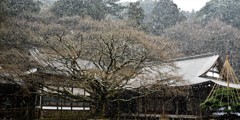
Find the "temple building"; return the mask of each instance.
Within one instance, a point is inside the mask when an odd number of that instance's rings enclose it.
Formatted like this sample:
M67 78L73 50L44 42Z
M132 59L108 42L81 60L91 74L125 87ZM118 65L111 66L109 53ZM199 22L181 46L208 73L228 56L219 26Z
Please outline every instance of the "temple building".
M118 110L121 110L123 118L153 118L182 119L200 119L211 116L209 113L208 109L202 109L201 105L209 96L214 86L219 85L225 87L236 88L236 89L240 88L240 85L233 83L227 83L226 81L222 81L224 75L219 74L224 64L220 60L219 55L209 54L200 55L187 57L166 61L160 65L157 63L153 66L146 67L142 69L141 73L134 78L130 79L129 83L126 87L126 96L135 95L134 91L143 90L143 95L136 95L140 97L127 102L120 102L111 106L114 109L108 110L112 114L116 114ZM36 50L30 50L30 54L35 61L45 69L39 69L35 68L30 70L21 75L29 77L17 77L17 74L14 78L6 74L0 74L0 97L1 105L0 116L6 116L3 119L9 116L8 118L14 118L17 113L6 112L7 110L20 109L22 110L27 108L27 110L23 111L21 115L31 115L30 119L43 116L52 117L48 115L52 115L58 112L57 116L63 115L63 111L68 114L75 112L81 114L81 112L86 113L94 110L94 106L91 106L87 101L72 101L70 97L61 97L65 95L63 92L58 93L63 89L67 89L65 91L72 93L72 95L80 95L89 96L91 95L82 89L78 88L77 83L70 83L65 79L69 79L68 73L68 69L55 61L50 63L44 59L43 55ZM94 66L91 62L84 60L78 60L80 66L88 68L93 68ZM22 92L18 92L22 86L27 86L30 85L30 87L24 87L30 90L30 94L26 95ZM53 66L58 67L66 71L53 71ZM26 84L23 79L32 79L32 84ZM6 79L14 79L15 83L6 82Z

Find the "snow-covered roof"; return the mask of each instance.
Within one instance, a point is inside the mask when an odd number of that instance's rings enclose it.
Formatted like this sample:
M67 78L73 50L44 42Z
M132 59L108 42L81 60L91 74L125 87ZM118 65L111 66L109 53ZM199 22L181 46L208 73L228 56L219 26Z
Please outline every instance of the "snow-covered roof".
M71 66L71 61L66 60L66 59L57 58L52 58L47 55L45 55L39 52L38 49L34 48L35 49L30 49L29 52L32 58L42 66L51 68L50 70L46 69L45 68L44 72L54 74L67 74L72 71L70 70L73 69L73 66ZM77 65L77 69L81 68L82 69L92 69L96 67L93 62L85 60L79 59L76 60L78 67Z
M204 77L204 73L205 75L210 69L214 67L219 57L219 55L205 54L206 55L201 55L193 56L171 60L174 63L169 63L167 62L160 65L157 64L153 66L149 66L142 69L142 73L137 76L129 81L129 84L125 87L136 88L143 86L160 85L165 84L171 86L179 86L192 85L206 82L211 81L219 85L224 86L228 86L227 82L221 81L222 80L211 79L211 77ZM33 58L41 65L46 67L47 66L51 66L51 67L60 69L60 74L62 74L64 70L69 71L67 70L71 69L66 66L70 64L67 64L63 61L56 60L50 61L46 61L46 60L45 56L40 53L37 49L31 49L29 51ZM92 69L96 67L92 62L84 60L78 59L77 62L80 66L81 68L86 69ZM240 89L240 85L231 83L230 82L229 87ZM59 71L55 71L55 75L57 72ZM215 77L217 76L212 76Z
M216 66L219 55L198 55L200 56L195 56L177 59L176 60L172 60L175 66L174 68L168 64L146 68L143 69L143 73L139 75L135 78L130 80L129 88L130 87L135 88L143 86L149 86L159 84L165 84L171 86L179 86L192 85L211 81L212 82L216 84L224 87L228 87L238 89L240 89L240 84L230 83L225 82L227 81L223 81L219 75L220 71L214 71L219 73L212 73L208 74L210 70L215 69L214 67ZM213 75L211 76L207 76L211 74Z
M14 84L23 85L24 83L24 81L18 77L18 76L14 74L4 73L0 73L0 84Z
M238 89L240 89L240 84L230 83L224 82L226 81L216 80L210 80L213 82L218 85L222 86L227 87Z
M198 56L190 57L179 59L174 60L173 63L174 65L166 63L167 64L152 67L144 68L142 74L139 75L135 78L130 80L130 83L128 87L132 87L135 88L143 86L149 86L159 84L164 84L172 86L180 86L197 84L209 81L211 81L211 79L210 78L202 77L201 76L209 70L216 64L217 60L219 57L219 55L204 55L202 56Z
M213 55L211 56L204 57L189 59L173 62L176 64L177 68L176 76L177 75L183 76L182 77L182 79L188 82L187 83L187 84L191 85L192 84L196 84L206 82L210 80L209 78L200 77L205 73L211 68L215 65L216 62L219 57L219 55ZM186 84L186 82L184 83Z

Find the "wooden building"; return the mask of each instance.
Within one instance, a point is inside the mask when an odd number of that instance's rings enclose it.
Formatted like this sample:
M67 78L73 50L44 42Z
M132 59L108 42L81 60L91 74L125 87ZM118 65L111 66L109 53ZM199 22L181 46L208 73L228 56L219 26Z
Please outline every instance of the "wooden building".
M145 97L137 99L137 112L133 115L136 117L150 117L150 116L154 117L158 116L159 117L166 117L174 119L181 119L185 118L190 119L199 119L203 117L208 116L208 111L203 111L200 106L208 96L212 88L219 76L220 71L222 63L220 61L218 55L207 54L203 55L189 57L173 60L175 70L174 68L172 72L169 68L173 67L168 65L164 66L168 69L160 68L156 67L154 71L147 70L145 74L139 76L134 79L131 85L137 88L144 83L146 86L150 86L158 91ZM165 83L160 81L166 79L159 79L156 74L156 69L162 69L162 75L165 71L168 75L172 73L173 79ZM164 86L153 86L159 83L166 85ZM178 76L178 78L173 76Z
M84 95L89 96L89 94L82 89L81 89L77 87L77 83L71 82L70 82L66 79L72 79L67 74L68 67L64 67L63 63L55 61L49 61L45 60L48 58L43 58L43 55L38 52L38 50L34 49L29 51L34 61L35 60L41 67L36 72L31 75L29 79L34 79L32 80L36 82L38 92L38 96L35 107L36 110L39 111L39 115L44 118L58 118L60 119L62 117L70 119L76 119L80 117L87 116L90 110L90 106L88 102L84 101L75 101L68 99L67 95L64 95L64 93L60 92L63 88L69 91L74 95ZM60 71L52 69L55 67L63 68L64 69ZM85 63L88 64L88 62L86 61L81 61L81 63Z
M209 116L209 112L201 109L200 104L203 103L209 94L214 84L218 84L226 86L226 83L219 82L218 80L220 77L220 72L222 64L220 60L218 55L208 54L201 55L182 58L169 61L158 66L159 65L144 68L142 74L141 74L130 80L129 86L135 89L135 91L141 88L145 87L147 95L126 103L122 103L121 105L112 106L113 108L120 107L126 117L134 118L149 117L158 118L163 117L175 119L201 119L207 116ZM37 91L42 94L40 95L35 108L41 110L41 114L48 113L48 115L50 110L54 112L59 111L81 111L88 112L94 108L84 101L74 102L62 99L58 96L53 97L42 93L47 91L51 93L51 89L39 86L42 88L42 91ZM88 95L89 94L73 85L62 82L59 82L64 78L64 74L50 71L43 71L39 70L35 75L38 76L38 80L46 80L54 82L54 86L51 86L51 83L46 83L51 87L59 89L67 85L70 91L75 94ZM47 66L47 64L44 60L39 53L33 50L31 53L37 62L43 66ZM92 67L90 62L86 61L79 61L85 66ZM152 94L147 93L149 89L156 91L151 93ZM53 63L55 67L60 65L56 63ZM56 86L56 82L60 83Z
M37 116L39 115L35 114L35 107L36 103L35 102L37 98L36 93L31 87L26 85L17 75L6 73L1 72L0 77L0 119L18 119L31 120L39 117Z

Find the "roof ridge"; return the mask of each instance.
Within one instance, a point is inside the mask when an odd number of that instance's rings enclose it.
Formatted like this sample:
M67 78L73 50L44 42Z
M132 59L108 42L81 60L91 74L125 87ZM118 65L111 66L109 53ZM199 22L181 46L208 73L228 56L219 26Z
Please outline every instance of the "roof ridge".
M168 60L167 62L181 61L194 59L208 57L217 55L214 53L216 52L212 53L208 53L195 55L191 56L187 56L173 59Z

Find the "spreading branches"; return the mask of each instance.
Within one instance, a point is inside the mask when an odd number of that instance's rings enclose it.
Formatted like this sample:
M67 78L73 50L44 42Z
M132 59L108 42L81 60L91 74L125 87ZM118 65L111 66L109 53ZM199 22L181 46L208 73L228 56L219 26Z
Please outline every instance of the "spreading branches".
M110 29L102 28L104 29L89 32L79 31L69 31L56 29L50 33L47 37L43 37L47 43L50 49L45 49L42 51L49 54L42 55L49 65L43 67L43 72L55 76L65 76L62 81L60 77L56 80L55 78L42 81L42 86L50 91L55 91L60 94L61 97L75 101L82 100L88 102L96 107L96 114L104 116L105 106L113 102L120 101L128 101L138 98L136 97L127 98L121 95L126 91L140 92L133 89L137 89L131 85L132 80L137 76L142 73L146 66L154 66L156 62L149 62L154 58L162 58L158 60L162 62L165 58L165 53L157 54L162 50L167 50L168 46L165 41L163 42L161 38L148 36L145 33L139 32L131 28L126 28L123 24L119 24L119 26L115 26L112 24L103 22ZM84 91L90 95L77 95L68 90L72 87L84 90ZM150 52L157 48L158 53ZM50 95L56 96L57 94L53 92ZM146 43L145 38L150 41ZM137 86L140 88L145 88L147 87ZM153 44L152 41L156 41ZM62 89L54 88L58 87ZM147 93L143 94L147 96Z

